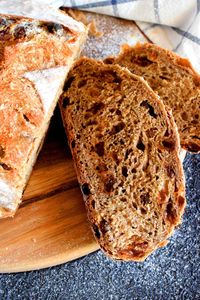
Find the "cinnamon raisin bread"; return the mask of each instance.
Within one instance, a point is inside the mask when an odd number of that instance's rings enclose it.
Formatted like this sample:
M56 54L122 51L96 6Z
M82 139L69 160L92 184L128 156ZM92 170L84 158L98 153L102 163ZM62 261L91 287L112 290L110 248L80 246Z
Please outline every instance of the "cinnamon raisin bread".
M67 26L50 22L44 22L27 18L23 18L12 16L0 15L0 125L0 217L12 216L15 212L21 200L22 194L46 131L51 117L62 89L68 71L74 60L78 55L86 36L86 31L85 27L72 19L66 16L66 22ZM79 24L79 31L71 30L70 26Z
M127 45L123 46L121 53L116 57L112 57L105 59L105 63L111 63L118 64L129 69L129 70L135 74L143 77L154 91L160 96L164 103L172 109L173 115L179 131L181 144L182 148L194 153L200 152L200 116L199 112L200 104L200 76L196 73L187 59L179 57L179 56L172 52L150 43L146 43L144 44L137 44L134 48Z
M143 260L155 249L166 244L166 240L172 233L176 225L180 223L185 206L184 183L184 177L181 163L179 157L179 139L172 115L167 113L163 104L143 79L116 65L107 65L88 58L81 58L74 66L70 72L64 86L64 90L59 102L63 119L74 160L78 178L85 201L89 219L95 236L104 252L112 258L117 259L138 261Z

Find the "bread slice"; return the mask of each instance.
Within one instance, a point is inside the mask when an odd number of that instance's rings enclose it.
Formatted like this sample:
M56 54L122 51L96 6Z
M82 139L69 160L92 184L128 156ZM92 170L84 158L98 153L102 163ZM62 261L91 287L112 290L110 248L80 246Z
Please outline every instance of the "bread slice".
M81 58L74 66L70 72L64 86L64 90L59 102L69 142L75 163L78 178L85 201L89 219L92 225L93 231L103 251L114 259L131 260L138 261L143 260L153 251L166 243L166 239L171 235L175 226L180 223L185 206L184 183L183 169L179 157L179 139L172 115L167 113L163 104L143 79L116 65L107 65L88 58Z
M127 45L123 46L121 53L116 57L112 57L105 59L105 63L111 63L118 64L129 69L133 73L142 77L147 81L150 86L160 97L167 106L172 109L173 115L178 128L182 148L191 152L196 153L200 151L200 116L199 112L200 104L200 76L196 73L187 59L179 57L179 56L172 52L150 43L143 44L137 44L134 48Z
M60 95L67 74L70 67L78 55L86 37L87 31L84 26L66 16L66 20L69 27L59 24L30 19L4 15L0 15L0 125L0 217L13 216L21 200L22 194L40 147L58 99ZM74 25L79 24L79 31L71 30L70 25Z

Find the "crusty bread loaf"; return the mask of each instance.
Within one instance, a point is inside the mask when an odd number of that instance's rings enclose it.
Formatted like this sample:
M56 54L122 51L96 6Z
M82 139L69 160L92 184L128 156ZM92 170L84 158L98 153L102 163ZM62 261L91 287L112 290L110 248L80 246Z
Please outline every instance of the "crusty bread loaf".
M184 177L181 163L179 157L179 140L176 126L171 115L167 113L163 104L142 78L134 75L117 65L107 65L88 58L81 58L74 66L70 72L64 86L64 90L59 102L63 119L74 160L78 178L85 201L88 214L95 236L104 252L115 259L130 260L138 261L143 260L155 249L166 244L166 240L171 234L175 226L180 223L185 206L184 185Z
M86 36L86 31L84 26L78 26L83 29L77 32L70 29L70 25L77 24L77 22L66 16L69 27L59 24L12 16L0 15L0 125L0 217L12 216L15 212L21 200L22 193L29 176L52 115L63 86L65 78L71 65L79 53Z
M200 116L199 112L200 104L200 77L194 70L188 60L180 57L172 52L150 43L144 44L137 44L134 48L127 45L123 47L121 53L116 57L112 57L105 59L105 63L115 63L127 68L135 74L143 77L148 83L154 91L158 93L165 105L169 106L172 110L176 124L177 124L180 136L181 147L189 151L195 153L200 151Z

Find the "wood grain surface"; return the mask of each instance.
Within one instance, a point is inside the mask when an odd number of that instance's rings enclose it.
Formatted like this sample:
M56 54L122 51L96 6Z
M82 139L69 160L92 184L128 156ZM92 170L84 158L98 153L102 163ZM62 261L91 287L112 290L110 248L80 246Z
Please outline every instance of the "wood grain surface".
M59 112L57 108L53 118L43 147L33 171L23 197L23 201L19 209L14 218L1 220L0 223L0 272L18 272L38 269L56 265L78 258L98 249L98 246L94 239L88 223L84 204L77 180L70 152L62 125ZM109 17L94 14L86 13L87 18L95 18L98 29L105 34L99 38L89 37L83 51L83 55L98 58L102 58L112 54L118 53L121 44L126 43L134 43L138 40L144 41L145 39L133 22L121 20Z

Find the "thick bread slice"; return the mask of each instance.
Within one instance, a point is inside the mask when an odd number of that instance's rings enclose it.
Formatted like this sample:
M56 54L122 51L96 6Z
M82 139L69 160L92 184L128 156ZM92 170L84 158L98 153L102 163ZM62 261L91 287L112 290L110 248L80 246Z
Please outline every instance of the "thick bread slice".
M71 30L69 21L69 27L59 24L30 19L4 15L0 15L0 125L0 217L13 216L21 200L23 191L30 174L52 115L63 86L68 71L77 56L86 37L87 31L82 25L82 31L77 31ZM72 26L78 23L70 18Z
M105 63L115 63L127 68L136 75L143 76L153 90L158 93L165 105L169 106L172 110L173 115L179 131L181 144L182 148L194 153L200 152L200 116L199 112L200 106L200 76L196 73L187 59L179 57L179 56L172 52L153 44L145 43L147 44L137 44L134 48L127 45L123 47L121 53L116 57L112 57L105 59Z
M76 167L79 182L83 193L88 214L95 236L104 252L113 258L117 259L138 261L143 260L155 249L165 244L167 239L171 234L175 226L180 223L185 206L184 183L183 169L179 157L179 140L176 127L171 114L166 112L165 107L143 79L116 65L106 65L91 59L81 58L73 67L64 86L64 91L60 100L60 104L62 115Z

